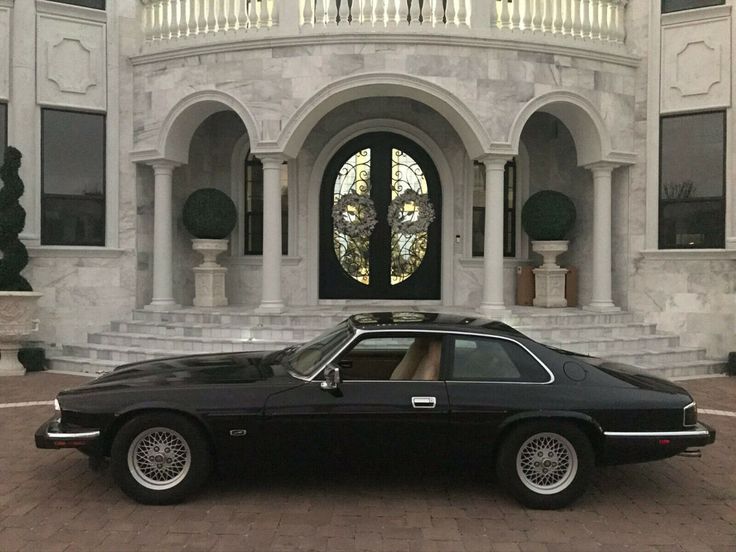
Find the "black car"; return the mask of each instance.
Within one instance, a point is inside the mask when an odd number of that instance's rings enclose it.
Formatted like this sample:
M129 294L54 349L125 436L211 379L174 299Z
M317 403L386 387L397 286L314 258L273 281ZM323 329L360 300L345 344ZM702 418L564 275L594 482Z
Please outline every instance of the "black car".
M697 420L697 407L690 394L675 384L617 364L543 346L503 323L456 315L411 312L360 314L348 319L304 345L268 353L239 353L186 356L125 365L80 387L58 394L56 415L37 430L36 443L39 448L77 448L98 461L109 457L114 478L126 494L143 503L165 504L180 501L203 484L215 463L240 463L264 454L284 453L294 456L310 447L329 452L333 450L414 455L418 458L486 455L494 460L499 481L520 503L537 508L556 508L569 504L585 490L595 464L639 462L665 458L715 442L715 431Z

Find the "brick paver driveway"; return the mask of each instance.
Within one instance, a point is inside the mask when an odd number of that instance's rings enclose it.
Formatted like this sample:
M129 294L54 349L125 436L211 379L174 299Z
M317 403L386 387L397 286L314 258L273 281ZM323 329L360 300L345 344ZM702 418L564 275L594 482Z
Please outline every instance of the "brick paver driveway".
M42 451L34 448L33 432L51 413L51 405L0 408L0 550L66 551L79 550L297 550L558 551L736 551L736 418L704 414L700 417L718 428L718 443L706 449L701 459L679 457L656 463L598 469L589 493L568 510L549 512L525 510L500 492L490 477L458 471L415 473L413 468L387 474L380 470L356 472L331 468L327 474L318 466L300 473L277 469L267 474L246 472L237 478L213 479L209 489L186 504L172 507L145 507L132 502L115 487L108 472L91 472L84 457L75 451ZM58 389L76 384L81 378L48 374L30 374L23 378L0 379L0 403L51 400ZM695 396L701 408L736 411L736 378L717 378L683 383Z

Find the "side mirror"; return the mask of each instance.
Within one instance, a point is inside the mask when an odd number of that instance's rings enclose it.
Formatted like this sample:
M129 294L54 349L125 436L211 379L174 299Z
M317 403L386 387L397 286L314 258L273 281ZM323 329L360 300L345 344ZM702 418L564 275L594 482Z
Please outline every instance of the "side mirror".
M341 381L340 376L340 368L332 366L328 366L325 370L325 380L321 382L320 386L322 390L329 391L333 391L339 389Z

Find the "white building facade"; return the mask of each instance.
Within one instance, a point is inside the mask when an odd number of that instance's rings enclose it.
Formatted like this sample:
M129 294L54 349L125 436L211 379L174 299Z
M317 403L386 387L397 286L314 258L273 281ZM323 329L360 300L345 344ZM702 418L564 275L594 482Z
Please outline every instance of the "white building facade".
M139 308L164 309L193 305L193 266L199 263L182 222L182 203L196 188L217 187L236 203L238 219L226 256L228 298L246 312L279 313L326 305L421 305L471 310L502 318L515 304L517 268L539 263L520 224L522 204L530 194L548 189L564 192L576 203L577 220L561 264L577 268L579 306L598 312L629 311L719 360L736 347L736 226L733 79L734 52L732 0L341 0L0 0L0 138L22 151L27 221L23 236L31 257L25 276L43 296L41 339L50 344L84 343L87 335ZM432 219L406 241L392 232L385 213L407 189L426 201ZM361 233L336 227L335 212L353 213L366 193L366 182L378 222Z

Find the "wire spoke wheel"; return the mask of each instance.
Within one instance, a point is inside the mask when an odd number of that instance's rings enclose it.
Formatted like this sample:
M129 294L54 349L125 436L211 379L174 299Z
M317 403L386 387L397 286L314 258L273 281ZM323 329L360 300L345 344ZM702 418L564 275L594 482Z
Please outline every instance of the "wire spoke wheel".
M533 492L546 495L560 493L570 486L575 479L578 469L578 457L574 446L563 436L553 432L535 433L525 440L519 448L516 457L516 471L522 483Z
M192 455L186 439L179 433L171 428L161 427L154 427L139 433L131 443L128 450L127 460L129 472L136 481L145 488L155 490L163 490L173 488L186 478L192 464Z

